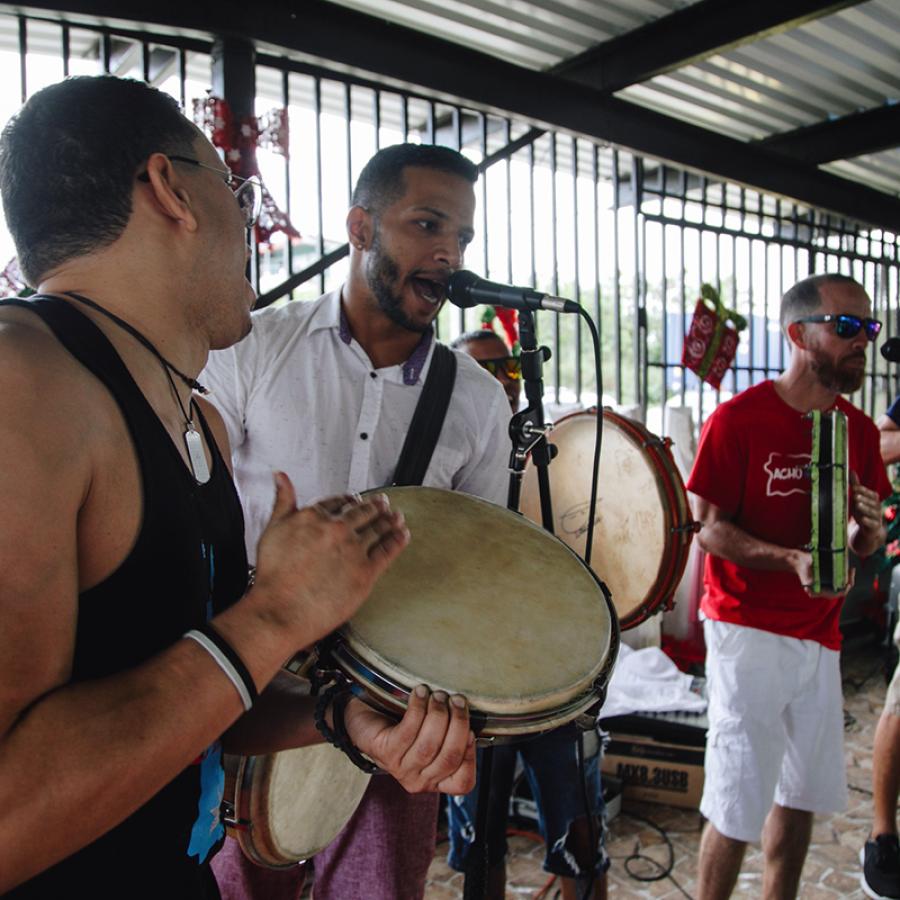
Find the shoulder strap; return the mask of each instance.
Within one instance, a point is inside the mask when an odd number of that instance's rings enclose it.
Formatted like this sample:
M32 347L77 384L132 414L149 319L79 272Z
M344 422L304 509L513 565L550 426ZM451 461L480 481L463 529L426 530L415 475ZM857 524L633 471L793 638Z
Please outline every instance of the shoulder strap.
M430 367L406 437L392 482L396 486L421 485L438 440L449 404L456 376L457 362L453 351L442 344L435 343Z

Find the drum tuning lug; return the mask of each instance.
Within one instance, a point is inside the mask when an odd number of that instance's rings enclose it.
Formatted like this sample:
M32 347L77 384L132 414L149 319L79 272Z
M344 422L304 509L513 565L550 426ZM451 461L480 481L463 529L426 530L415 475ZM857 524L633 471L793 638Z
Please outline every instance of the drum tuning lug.
M702 523L698 521L692 521L682 525L673 526L670 530L673 533L698 533L702 527Z
M592 707L596 712L587 711L578 716L573 722L577 730L584 732L594 732L596 728L598 719L599 706Z

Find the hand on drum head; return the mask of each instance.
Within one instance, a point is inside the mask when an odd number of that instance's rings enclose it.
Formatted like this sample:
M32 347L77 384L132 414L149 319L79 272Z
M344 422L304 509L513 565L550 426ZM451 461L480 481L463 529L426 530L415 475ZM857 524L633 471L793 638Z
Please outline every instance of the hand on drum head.
M382 494L363 498L351 495L330 498L307 508L297 509L293 485L284 473L276 473L276 497L272 515L258 545L256 579L253 592L266 604L266 619L296 635L296 649L320 639L352 616L369 594L375 582L408 543L409 535L401 513L391 511L388 501Z
M351 700L345 711L345 722L349 736L356 746L411 793L439 791L449 794L466 794L475 786L475 738L470 729L467 702L459 695L449 696L442 691L430 692L426 686L420 684L410 695L407 711L397 724L357 699Z

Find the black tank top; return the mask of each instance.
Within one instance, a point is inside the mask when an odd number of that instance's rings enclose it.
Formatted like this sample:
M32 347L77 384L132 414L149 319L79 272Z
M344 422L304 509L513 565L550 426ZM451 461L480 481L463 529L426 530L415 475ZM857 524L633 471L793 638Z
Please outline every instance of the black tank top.
M109 389L124 417L139 462L143 499L142 523L133 549L118 569L103 582L79 595L72 682L93 679L130 669L167 648L188 632L238 600L246 589L248 568L243 536L243 517L234 485L201 412L199 418L213 457L210 481L200 486L192 477L170 437L107 338L85 315L56 297L3 302L32 310L44 321L67 350ZM224 782L218 742L127 820L84 849L15 890L8 897L48 899L83 895L96 900L135 898L205 898L218 896L208 863L224 837L218 814ZM186 682L181 702L191 703L191 684Z

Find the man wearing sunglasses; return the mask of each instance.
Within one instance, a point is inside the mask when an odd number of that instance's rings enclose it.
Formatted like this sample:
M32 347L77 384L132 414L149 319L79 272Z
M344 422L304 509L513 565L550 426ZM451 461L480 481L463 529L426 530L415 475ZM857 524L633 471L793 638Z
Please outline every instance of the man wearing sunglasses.
M250 548L272 502L271 483L261 475L273 466L290 474L303 501L335 491L361 491L391 483L424 386L437 355L433 323L445 301L448 276L462 266L465 250L473 235L476 169L463 155L446 147L407 144L383 148L366 164L359 176L346 222L350 249L349 273L344 285L312 302L296 302L255 314L252 334L237 346L211 356L206 374L233 443L235 474L246 514ZM373 777L359 807L332 845L314 858L316 900L412 900L421 896L435 850L438 794L411 796L393 778ZM454 353L456 374L442 427L423 479L425 485L461 491L504 505L508 486L508 408L500 386L464 354ZM294 900L303 877L297 869L266 873L244 859L235 842L229 841L214 865L227 900Z
M195 381L211 348L227 347L248 332L254 293L246 278L246 232L254 207L247 187L237 189L217 152L170 97L139 82L99 76L69 79L36 93L4 129L0 144L0 193L23 275L43 296L2 305L0 319L0 682L0 895L38 900L75 895L103 900L219 897L209 863L225 836L219 813L223 790L222 750L265 752L318 741L311 702L285 689L280 676L284 661L350 617L409 538L401 519L384 501L340 495L301 510L285 474L268 472L274 502L259 533L256 582L249 585L241 511L229 470L224 426ZM397 727L360 703L345 711L353 743L416 791L474 784L474 745L464 704L430 702L425 692Z
M465 333L451 341L451 347L467 354L477 361L479 365L499 381L505 392L513 414L518 410L521 390L521 364L518 356L511 355L504 341L493 330L484 329Z
M811 594L810 509L809 481L805 469L811 451L810 410L838 409L848 417L851 499L850 546L863 558L885 541L879 500L890 492L879 450L878 431L871 420L839 395L857 390L863 384L867 348L880 330L864 288L847 276L829 274L809 277L790 288L781 300L781 325L792 352L788 369L775 379L757 384L719 406L705 424L689 483L696 518L703 524L697 539L708 553L701 610L706 641L710 720L701 811L707 820L700 847L698 900L728 898L737 880L747 842L762 841L764 860L762 896L770 900L796 896L815 814L842 810L846 804L841 681L839 668L841 595Z

